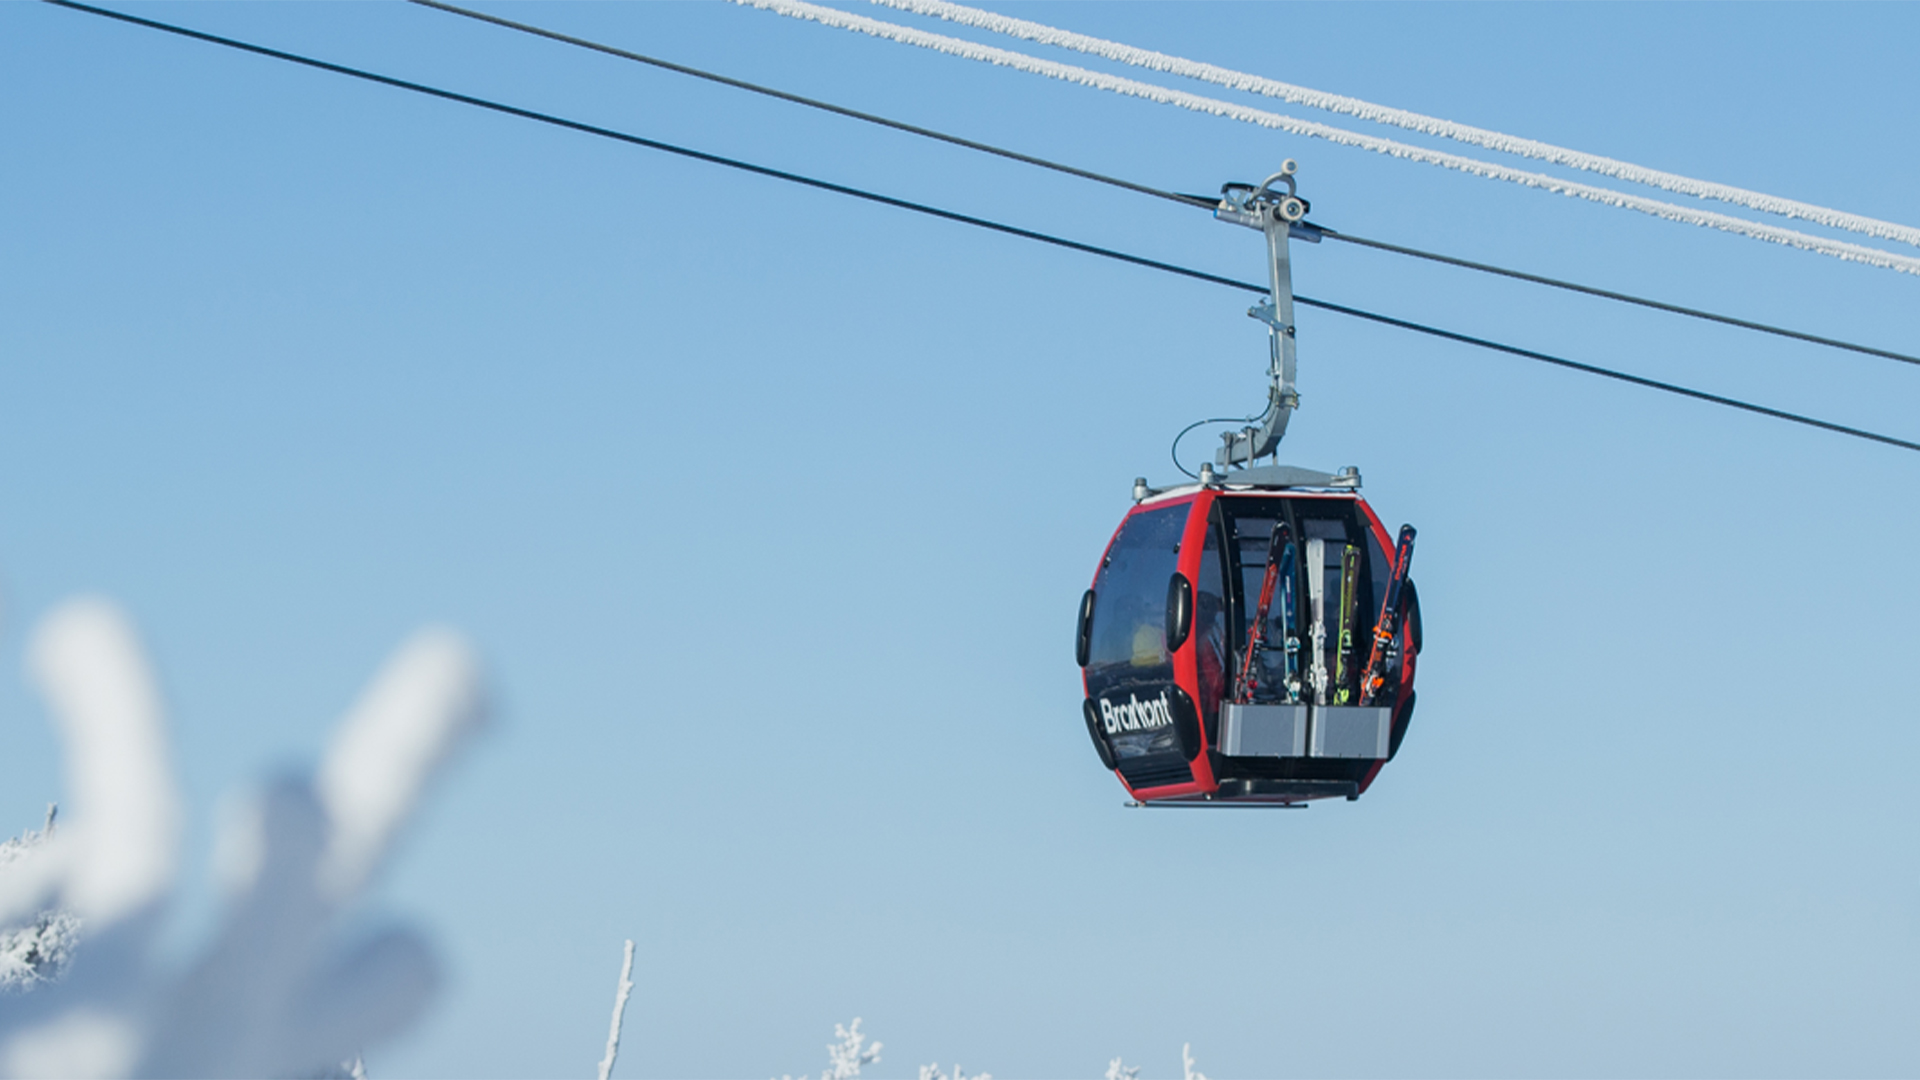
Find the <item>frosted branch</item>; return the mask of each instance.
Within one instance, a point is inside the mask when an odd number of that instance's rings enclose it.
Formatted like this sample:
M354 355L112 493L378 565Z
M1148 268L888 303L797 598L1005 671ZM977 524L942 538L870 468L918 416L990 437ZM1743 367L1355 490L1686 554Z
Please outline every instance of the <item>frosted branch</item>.
M405 928L376 926L349 943L336 935L340 916L381 862L433 774L482 713L478 669L466 644L447 631L423 632L400 649L344 723L317 788L304 774L283 775L247 806L221 847L237 853L227 910L203 952L185 964L158 962L152 945L173 879L179 817L157 685L127 618L105 601L84 599L58 607L33 634L29 665L64 743L73 820L28 842L0 843L0 960L53 971L75 947L85 958L65 979L0 999L0 1076L89 1075L271 1076L334 1073L362 1047L396 1035L421 1014L439 982L437 964L421 936Z
M634 942L630 939L625 941L623 963L617 987L609 1034L604 1056L599 1064L598 1080L609 1080L618 1052L623 1023L624 1011L634 985L630 978L634 954Z
M944 1073L937 1064L931 1064L920 1066L918 1075L920 1080L992 1080L991 1074L983 1073L972 1076L965 1074L960 1065L956 1063L951 1074Z
M877 1041L863 1048L866 1038L860 1031L861 1018L856 1017L849 1026L835 1025L835 1035L838 1042L828 1046L830 1064L820 1080L851 1080L859 1076L863 1065L879 1062L882 1044Z
M1182 1060L1184 1080L1207 1080L1207 1078L1195 1068L1195 1061L1190 1052L1190 1043L1183 1043L1182 1052Z

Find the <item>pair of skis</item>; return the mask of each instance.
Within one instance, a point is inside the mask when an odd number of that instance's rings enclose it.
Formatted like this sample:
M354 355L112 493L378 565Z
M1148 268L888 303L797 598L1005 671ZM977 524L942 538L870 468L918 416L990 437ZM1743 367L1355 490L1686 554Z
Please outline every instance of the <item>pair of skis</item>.
M1256 658L1273 649L1268 643L1275 589L1281 586L1283 610L1287 621L1291 625L1294 599L1292 565L1294 554L1291 527L1284 520L1276 522L1272 533L1255 614L1233 700L1239 704L1250 704L1261 687L1261 670ZM1288 631L1282 644L1286 655L1285 698L1289 701L1297 700L1299 691L1297 672L1298 640Z
M1341 544L1340 589L1337 599L1334 671L1327 672L1325 639L1327 622L1325 604L1326 540L1312 539L1307 542L1307 563L1315 570L1309 582L1312 628L1311 632L1313 653L1310 681L1315 693L1315 704L1326 705L1331 695L1332 704L1349 705L1354 694L1355 631L1358 615L1361 561L1361 548L1354 544Z
M1325 541L1317 538L1306 541L1311 630L1311 662L1307 680L1317 704L1327 704L1330 686L1334 704L1370 705L1385 684L1385 673L1402 614L1400 600L1409 569L1416 531L1411 525L1403 525L1397 540L1391 577L1374 630L1367 666L1353 679L1361 561L1359 545L1343 544L1334 672L1329 673L1326 666ZM1285 583L1284 610L1290 623L1293 609L1291 565L1294 553L1291 527L1283 520L1275 523L1252 627L1234 695L1235 703L1251 703L1262 682L1257 657L1273 649L1268 643L1275 588ZM1290 633L1286 634L1286 701L1298 701L1301 689L1298 667L1299 641Z
M1401 609L1402 589L1407 579L1416 533L1412 525L1402 525L1397 539L1393 570L1379 618L1376 622L1370 656L1361 681L1359 704L1372 705L1385 683L1386 669L1403 613Z
M1341 595L1337 639L1334 704L1344 705L1351 703L1354 695L1355 632L1358 614L1361 558L1359 545L1347 544L1343 546L1341 562Z

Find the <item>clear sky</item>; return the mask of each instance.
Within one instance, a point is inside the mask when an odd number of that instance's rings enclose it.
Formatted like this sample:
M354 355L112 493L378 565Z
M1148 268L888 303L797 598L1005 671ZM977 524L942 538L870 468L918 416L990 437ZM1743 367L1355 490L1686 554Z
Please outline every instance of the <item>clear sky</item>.
M377 661L417 624L451 622L485 651L499 704L494 726L442 786L370 908L429 926L452 976L428 1023L368 1060L375 1076L587 1075L600 1052L623 937L639 943L621 1077L757 1077L819 1070L833 1022L863 1016L893 1078L935 1059L1008 1077L1096 1076L1111 1056L1176 1076L1183 1041L1212 1076L1912 1075L1920 1070L1920 878L1914 859L1920 717L1912 693L1920 457L1305 310L1299 332L1303 402L1282 457L1315 469L1357 464L1388 527L1414 522L1426 632L1418 715L1401 754L1362 801L1282 814L1131 811L1087 743L1070 643L1072 612L1137 475L1169 480L1168 438L1189 420L1258 408L1267 346L1243 295L24 2L0 11L0 830L28 828L60 793L57 752L18 663L32 623L62 596L100 590L130 608L162 667L194 830L188 877L200 881L221 794L310 760ZM1917 225L1920 6L1002 4L1056 25L1685 173ZM715 3L498 5L502 13L1186 192L1262 177L1292 155L1317 220L1333 227L1909 351L1920 348L1920 280L1312 142ZM141 4L141 13L1242 277L1261 274L1259 237L1192 212L400 4ZM1920 371L1328 245L1296 251L1301 292L1919 438ZM189 949L213 902L200 884L184 893L173 948Z

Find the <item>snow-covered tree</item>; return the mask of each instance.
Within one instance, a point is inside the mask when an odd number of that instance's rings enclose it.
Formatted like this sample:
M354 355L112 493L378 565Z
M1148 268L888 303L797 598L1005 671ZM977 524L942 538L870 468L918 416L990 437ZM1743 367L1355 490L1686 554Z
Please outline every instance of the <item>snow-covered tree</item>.
M919 1080L992 1080L991 1074L983 1073L968 1077L962 1070L960 1065L956 1063L951 1074L944 1073L937 1064L922 1065L919 1069Z
M859 1076L862 1066L879 1062L882 1045L878 1040L867 1045L865 1035L860 1032L861 1018L857 1017L848 1025L835 1024L836 1042L828 1045L829 1065L821 1074L820 1080L853 1080ZM790 1076L783 1076L781 1080L795 1080ZM797 1080L808 1080L804 1075Z
M67 764L73 820L54 835L14 846L0 875L0 933L29 933L46 911L71 912L80 958L66 977L23 994L0 995L0 1076L287 1076L336 1074L362 1047L397 1034L420 1014L437 984L437 965L418 933L389 926L343 942L335 931L340 918L380 866L426 784L484 713L477 663L465 643L448 631L423 631L402 646L342 723L316 774L283 775L252 801L221 842L228 871L228 906L209 947L182 970L156 964L152 949L174 878L180 816L156 682L129 622L109 602L79 599L57 608L33 634L29 667L59 729Z
M70 962L79 931L79 919L71 910L55 906L38 911L26 924L0 929L0 993L25 991L59 978ZM41 831L26 830L19 837L0 840L0 875L7 875L9 866L26 858L29 852L52 836L57 810L50 805L45 826Z
M1120 1056L1110 1060L1105 1073L1105 1080L1137 1080L1141 1069L1136 1066L1126 1066ZM1191 1053L1191 1044L1187 1043L1182 1046L1182 1063L1184 1080L1208 1080L1205 1076L1195 1068L1196 1063ZM923 1068L921 1080L930 1080Z
M875 1041L869 1046L865 1046L866 1038L860 1031L861 1018L857 1017L847 1026L835 1024L836 1043L828 1045L830 1064L820 1080L853 1080L859 1076L863 1065L876 1063L880 1060L881 1042Z

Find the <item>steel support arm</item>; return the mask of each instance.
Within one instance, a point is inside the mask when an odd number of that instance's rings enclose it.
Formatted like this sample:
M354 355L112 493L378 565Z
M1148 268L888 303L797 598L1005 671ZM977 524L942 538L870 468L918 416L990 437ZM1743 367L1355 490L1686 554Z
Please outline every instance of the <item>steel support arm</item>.
M1257 188L1242 184L1228 185L1215 212L1216 219L1262 230L1267 243L1271 296L1248 310L1249 315L1267 324L1270 338L1269 401L1259 425L1223 434L1223 445L1215 456L1221 468L1243 467L1276 451L1299 400L1296 384L1296 351L1293 296L1290 268L1289 245L1296 224L1304 217L1307 205L1294 194L1295 163L1291 161ZM1318 242L1318 234L1309 225L1301 238ZM1283 181L1288 189L1284 195L1270 189L1276 181Z

